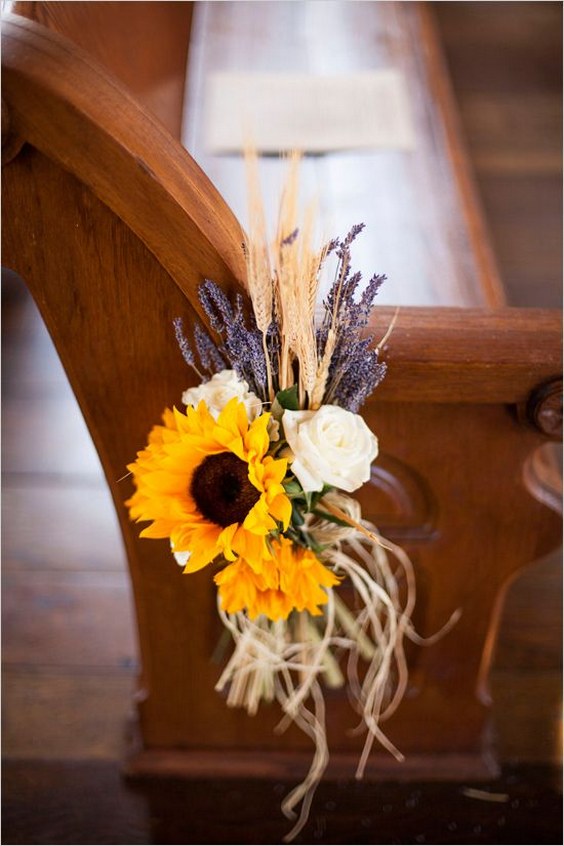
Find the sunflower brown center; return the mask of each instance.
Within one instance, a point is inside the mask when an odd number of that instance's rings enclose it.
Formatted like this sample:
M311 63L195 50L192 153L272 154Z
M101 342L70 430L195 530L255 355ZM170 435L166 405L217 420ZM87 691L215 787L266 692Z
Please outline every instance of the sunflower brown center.
M190 487L190 493L202 515L207 519L224 528L236 522L242 523L250 510L260 498L260 493L250 482L248 476L248 465L232 453L221 453L217 455L207 456L194 473Z

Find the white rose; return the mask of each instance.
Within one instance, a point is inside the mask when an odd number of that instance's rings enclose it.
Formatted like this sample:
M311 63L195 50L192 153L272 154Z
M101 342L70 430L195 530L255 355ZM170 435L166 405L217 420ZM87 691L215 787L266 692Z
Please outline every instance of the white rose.
M320 491L324 483L349 492L354 491L370 478L370 465L378 453L378 441L367 426L362 417L337 406L323 405L316 411L285 411L282 421L287 441L294 455L291 469L305 491Z
M234 370L224 370L216 374L207 382L203 383L196 387L188 389L182 394L182 402L187 406L197 407L200 401L204 400L212 416L216 419L227 403L235 397L245 405L248 419L252 421L262 413L262 402L254 393L250 391L248 383L240 379Z

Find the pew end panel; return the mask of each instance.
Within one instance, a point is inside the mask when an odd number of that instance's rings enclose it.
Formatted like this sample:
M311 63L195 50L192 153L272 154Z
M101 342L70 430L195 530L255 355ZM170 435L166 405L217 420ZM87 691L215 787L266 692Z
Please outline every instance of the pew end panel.
M132 488L122 475L164 407L173 403L193 380L176 348L171 322L178 314L193 322L199 309L195 290L203 278L212 278L229 293L239 289L245 275L239 224L195 162L132 97L77 47L39 25L11 15L3 29L4 104L8 118L3 176L3 261L26 281L39 307L62 360L100 456L120 520L134 590L142 669L137 692L141 748L129 764L130 774L157 773L263 775L300 770L309 753L309 741L293 730L281 738L272 731L280 715L267 706L254 718L228 708L214 689L219 668L209 661L220 631L210 573L183 577L164 542L140 540L122 505ZM421 636L432 636L458 607L463 612L457 624L435 644L410 649L411 682L408 694L386 731L407 756L402 775L465 777L489 772L487 677L504 590L517 571L558 544L560 520L527 490L522 475L531 455L556 434L545 413L559 406L561 316L539 310L403 309L385 354L390 372L367 407L367 422L378 433L383 455L362 495L364 512L410 551L416 567L420 599L414 619ZM347 733L356 720L342 694L330 695L328 724L334 772L346 772L362 741ZM376 752L368 774L399 776L399 765ZM381 336L394 311L378 309L373 330Z

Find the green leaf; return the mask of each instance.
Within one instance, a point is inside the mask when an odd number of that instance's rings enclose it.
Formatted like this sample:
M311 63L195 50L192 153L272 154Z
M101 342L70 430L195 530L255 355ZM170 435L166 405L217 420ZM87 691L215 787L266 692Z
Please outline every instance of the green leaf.
M299 531L291 526L290 525L284 534L284 536L288 538L301 547L308 548L307 542Z
M297 507L295 502L292 502L292 511L291 522L294 527L298 527L303 525L305 521L303 516L301 512Z
M300 485L298 481L294 478L288 478L283 481L282 484L288 497L293 498L302 498L304 494L303 490Z
M326 494L334 489L331 485L324 484L321 491L315 491L310 494L311 499L309 501L309 510L314 510Z
M299 410L298 393L297 385L293 385L292 387L278 392L273 405L273 409L276 402L278 402L282 409L295 411Z
M315 553L319 555L323 552L326 547L317 543L308 533L302 532L303 537L305 545Z

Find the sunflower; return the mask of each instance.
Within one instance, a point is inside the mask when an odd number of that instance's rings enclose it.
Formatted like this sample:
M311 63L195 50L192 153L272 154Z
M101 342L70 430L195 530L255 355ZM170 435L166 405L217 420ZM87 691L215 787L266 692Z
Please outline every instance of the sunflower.
M137 490L127 502L132 520L153 522L140 533L142 537L170 539L173 552L190 553L183 572L195 572L222 554L229 562L243 557L258 574L264 563L273 557L266 540L269 533L288 526L291 514L291 504L281 484L287 469L287 461L267 455L269 440L267 430L270 414L265 412L249 424L245 406L235 398L229 401L215 421L203 400L196 408L188 407L186 413L167 409L163 415L163 425L154 427L149 436L147 448L138 453L136 461L127 467L132 473Z
M273 620L286 619L292 610L306 611L318 617L321 613L319 606L327 603L327 594L323 587L332 587L340 582L336 575L322 564L311 550L296 546L287 538L281 537L271 543L274 558L266 563L259 573L251 563L241 558L226 567L215 576L222 607L227 613L234 613L246 609L248 616L253 619L262 614Z

